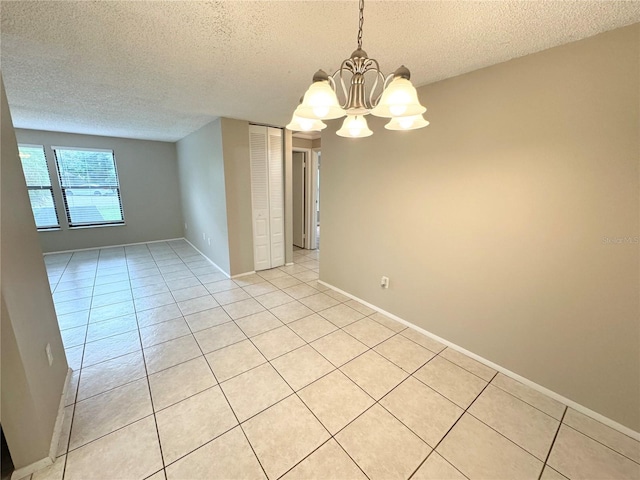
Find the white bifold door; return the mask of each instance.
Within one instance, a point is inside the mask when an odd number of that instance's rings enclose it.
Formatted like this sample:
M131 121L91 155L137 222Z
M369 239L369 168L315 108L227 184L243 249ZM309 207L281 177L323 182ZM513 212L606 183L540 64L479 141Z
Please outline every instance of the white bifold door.
M283 133L281 129L256 125L249 125L251 177L252 209L254 252L254 269L258 271L285 265L284 219L283 144Z

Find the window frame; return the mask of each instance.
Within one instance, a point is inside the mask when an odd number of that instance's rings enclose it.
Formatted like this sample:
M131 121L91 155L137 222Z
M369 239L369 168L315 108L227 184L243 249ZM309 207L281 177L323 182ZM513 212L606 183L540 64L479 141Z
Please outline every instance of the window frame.
M25 178L25 182L28 191L49 190L50 195L57 223L55 225L39 226L37 225L35 212L33 210L33 205L31 202L31 196L29 195L30 204L36 228L39 231L61 230L60 220L53 189L53 183L51 173L49 169L49 164L44 145L38 144L18 143L18 151L20 160L20 164ZM49 181L49 186L39 185L29 185L24 170L20 149L21 147L42 149L42 152Z
M115 153L113 149L82 147L50 146L53 154L67 220L69 230L76 229L116 226L122 226L126 225L119 177ZM65 186L63 180L62 171L58 157L57 150L66 150L109 153L111 154L116 180L116 185ZM102 189L115 190L119 205L122 220L95 222L73 222L71 216L66 189L75 190L83 190Z

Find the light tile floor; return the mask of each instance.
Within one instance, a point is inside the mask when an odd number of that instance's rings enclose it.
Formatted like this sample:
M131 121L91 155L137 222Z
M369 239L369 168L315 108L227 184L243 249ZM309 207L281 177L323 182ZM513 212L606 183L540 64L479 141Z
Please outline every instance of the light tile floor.
M229 280L182 240L47 256L46 263L69 363L74 371L67 402L63 436L55 465L33 475L33 479L274 479L564 479L638 479L640 475L640 444L629 438L533 390L318 283L319 251L295 250L295 264Z

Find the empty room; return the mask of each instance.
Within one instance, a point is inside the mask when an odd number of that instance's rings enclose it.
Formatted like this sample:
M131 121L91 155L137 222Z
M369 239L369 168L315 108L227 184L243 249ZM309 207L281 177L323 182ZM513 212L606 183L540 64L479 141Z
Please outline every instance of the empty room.
M277 480L585 480L640 479L640 2L583 0L413 1L356 0L317 1L55 1L0 0L0 100L1 480Z

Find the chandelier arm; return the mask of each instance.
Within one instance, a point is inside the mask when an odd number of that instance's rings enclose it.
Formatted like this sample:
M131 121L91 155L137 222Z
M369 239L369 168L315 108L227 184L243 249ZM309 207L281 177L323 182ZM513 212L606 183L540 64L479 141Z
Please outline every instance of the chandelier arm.
M334 90L335 92L336 85L335 81L331 75L329 75L328 78L328 80L331 86Z
M339 69L330 76L334 82L335 86L335 80L333 77L339 74L340 82L342 88L342 92L344 96L344 103L341 103L341 107L344 108L347 106L348 100L348 91L345 84L343 73L345 70L353 73L353 65L351 59L345 59L342 63ZM334 87L334 92L335 90L337 94L337 88Z
M377 106L384 92L388 85L389 81L390 80L394 78L394 73L390 74L385 77L382 73L383 72L378 71L379 76L376 80L376 84L379 78L383 78L383 86L382 90L378 96L371 102L372 108ZM371 95L373 95L373 90L372 88Z
M329 75L328 78L330 84L334 91L335 93L337 90L337 88L335 80L333 77L334 73L333 75Z
M383 87L386 89L391 80L393 80L394 77L395 79L394 73L390 73L392 74L387 75L385 79Z
M369 102L368 108L371 109L377 104L377 102L382 94L382 91L380 94L375 100L376 103L374 103L374 96L378 83L380 77L384 79L384 75L381 73L378 61L375 59L367 59L364 66L363 74L370 71L375 71L376 75L375 80L369 92Z
M377 70L376 78L372 87L370 91L369 101L371 108L376 107L384 91L384 87L385 77L383 73ZM380 79L382 79L383 88L379 95L374 99L374 94L377 86Z

